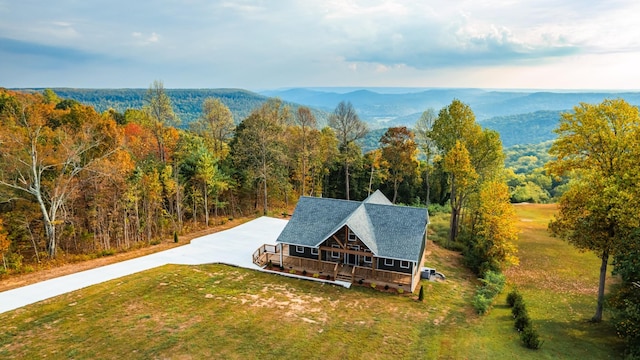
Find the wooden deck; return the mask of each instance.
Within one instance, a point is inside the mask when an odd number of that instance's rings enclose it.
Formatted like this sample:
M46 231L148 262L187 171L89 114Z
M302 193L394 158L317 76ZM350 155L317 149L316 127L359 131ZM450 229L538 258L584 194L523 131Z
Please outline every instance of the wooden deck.
M370 267L348 265L325 261L288 256L288 245L283 245L283 252L281 255L279 246L265 244L253 253L253 262L260 267L283 268L283 271L301 274L306 273L307 275L323 279L337 280L354 284L376 284L376 286L387 286L413 292L420 279L420 274L417 270L417 279L414 279L414 289L411 289L412 282L412 278L411 274L382 270L374 270Z

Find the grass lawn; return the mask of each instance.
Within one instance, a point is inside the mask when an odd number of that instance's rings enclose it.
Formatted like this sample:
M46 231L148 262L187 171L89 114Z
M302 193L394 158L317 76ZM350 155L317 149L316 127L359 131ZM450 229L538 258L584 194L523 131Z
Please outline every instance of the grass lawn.
M481 317L474 314L469 303L478 281L460 265L460 255L435 246L428 246L430 263L448 277L446 282L424 282L425 302L418 302L415 295L393 295L362 287L348 289L221 265L185 266L166 266L94 286L0 315L0 359L50 358L63 359L238 358L384 359L391 358L463 359L576 359L595 359L620 358L621 345L609 323L591 324L587 322L595 309L598 263L596 255L578 253L570 245L549 237L545 229L553 210L551 206L526 205L517 207L523 230L520 243L521 265L507 271L509 286L517 286L523 294L533 321L545 342L541 350L533 351L523 347L513 326L510 310L503 305L507 291L500 296L490 314Z

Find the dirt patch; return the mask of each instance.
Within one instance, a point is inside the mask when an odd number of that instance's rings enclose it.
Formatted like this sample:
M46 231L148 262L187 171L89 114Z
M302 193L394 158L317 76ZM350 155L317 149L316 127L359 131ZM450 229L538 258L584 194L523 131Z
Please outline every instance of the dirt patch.
M177 247L189 244L194 239L203 236L211 234L231 228L254 219L247 217L232 220L224 224L207 229L193 232L179 237L179 243L174 243L172 236L165 239L160 243L156 245L152 245L148 247L131 250L111 256L58 266L52 268L40 270L27 274L10 275L0 281L0 292L32 284L54 278L111 264L155 253Z

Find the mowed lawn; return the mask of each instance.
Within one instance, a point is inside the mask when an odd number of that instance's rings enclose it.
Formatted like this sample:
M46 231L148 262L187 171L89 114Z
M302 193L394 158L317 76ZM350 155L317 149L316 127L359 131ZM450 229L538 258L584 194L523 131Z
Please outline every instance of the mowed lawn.
M498 299L488 315L481 317L474 314L470 302L478 282L460 263L460 255L429 244L429 264L448 276L445 282L424 282L425 302L418 302L415 295L383 293L372 289L358 286L348 289L221 265L187 266L166 266L94 286L0 315L0 359L155 359L247 358L372 359L404 358L449 359L610 359L620 358L621 343L608 323L592 324L587 322L595 309L598 268L598 259L595 255L579 253L569 245L547 235L546 226L554 210L553 206L521 205L516 208L521 219L520 265L507 271L509 287L516 285L523 294L533 321L545 342L541 350L533 351L523 347L515 331L509 309L503 305L508 288Z

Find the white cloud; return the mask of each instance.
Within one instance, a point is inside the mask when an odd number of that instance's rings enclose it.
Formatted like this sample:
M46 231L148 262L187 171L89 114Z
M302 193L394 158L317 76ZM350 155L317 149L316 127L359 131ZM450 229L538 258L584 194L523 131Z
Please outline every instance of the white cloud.
M158 43L160 40L160 36L155 32L150 33L152 34L146 35L145 35L141 32L136 31L131 33L131 35L135 40L135 44L139 46L146 46L151 44Z
M421 85L458 86L503 86L509 81L521 87L533 86L548 73L565 87L573 83L585 86L578 73L604 84L614 80L592 74L597 64L626 69L627 73L636 72L630 61L640 50L640 34L637 29L635 15L640 13L640 3L630 0L601 1L597 0L534 0L512 1L501 0L434 2L398 0L283 0L266 2L261 0L163 2L151 7L142 2L113 0L99 4L69 0L58 0L55 5L37 7L34 0L10 2L0 0L0 37L49 46L68 46L84 52L109 55L159 72L154 78L169 78L172 74L186 82L172 86L214 86L223 80L227 86L270 87L297 85L377 85ZM623 76L616 84L631 83L631 77ZM561 69L573 75L562 76ZM602 71L614 77L614 71Z

